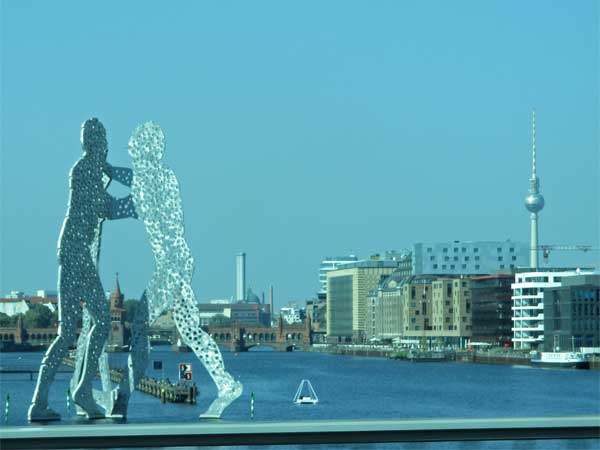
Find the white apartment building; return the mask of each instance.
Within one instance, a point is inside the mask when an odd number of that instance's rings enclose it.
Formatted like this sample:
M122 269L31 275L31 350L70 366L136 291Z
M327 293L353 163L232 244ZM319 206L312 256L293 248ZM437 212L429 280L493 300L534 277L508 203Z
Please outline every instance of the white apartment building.
M511 284L513 293L512 298L513 304L512 308L513 314L513 344L515 349L527 350L541 348L544 341L544 291L548 288L562 286L562 278L590 273L589 271L557 269L548 269L541 271L517 273L515 277L515 283Z

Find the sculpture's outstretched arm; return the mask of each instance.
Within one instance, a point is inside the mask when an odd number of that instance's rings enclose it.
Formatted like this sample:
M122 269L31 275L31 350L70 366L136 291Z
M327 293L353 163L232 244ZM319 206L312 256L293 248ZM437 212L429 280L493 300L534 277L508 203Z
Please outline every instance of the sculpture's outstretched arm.
M110 201L110 207L108 219L113 220L122 219L131 217L136 219L138 218L131 195L127 195L129 196L123 198L117 199L109 195Z
M133 171L129 168L113 166L107 162L106 162L104 166L104 173L114 180L130 188L132 183L133 177Z

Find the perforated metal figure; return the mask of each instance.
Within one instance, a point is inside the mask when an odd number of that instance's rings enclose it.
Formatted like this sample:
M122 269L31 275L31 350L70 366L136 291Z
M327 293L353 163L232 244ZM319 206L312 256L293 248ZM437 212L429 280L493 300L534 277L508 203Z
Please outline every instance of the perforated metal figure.
M151 121L137 127L130 138L128 149L132 158L133 178L131 192L137 213L145 225L155 260L155 271L142 297L133 326L131 355L129 360L130 386L136 386L146 367L148 358L148 327L166 310L172 310L175 323L184 343L190 347L203 364L218 388L218 396L201 417L219 417L227 406L242 394L242 384L225 371L222 356L217 345L209 335L201 329L200 317L192 284L194 260L184 236L183 213L179 188L175 174L161 163L161 159L165 148L164 135L160 127Z
M118 219L136 216L131 197L116 199L108 194L103 179L104 174L126 185L131 184L131 172L127 169L113 168L106 161L108 148L104 126L97 118L86 120L82 126L81 140L84 153L70 171L70 195L67 213L63 224L58 243L58 257L59 261L58 286L59 323L57 336L43 358L32 402L28 412L29 421L58 420L60 415L48 407L48 392L57 370L70 345L75 342L77 324L81 316L82 301L91 319L91 327L84 341L84 356L80 379L73 393L73 400L89 418L104 417L104 412L94 401L92 393L92 381L98 369L98 360L108 337L110 322L109 310L97 269L94 254L98 251L100 227L103 219Z

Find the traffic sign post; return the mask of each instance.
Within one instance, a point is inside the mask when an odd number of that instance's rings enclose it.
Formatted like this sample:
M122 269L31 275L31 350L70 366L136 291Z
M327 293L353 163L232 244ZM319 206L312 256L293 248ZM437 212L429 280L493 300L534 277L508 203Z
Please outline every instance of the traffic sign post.
M190 363L179 363L179 381L190 382L192 381L192 364Z

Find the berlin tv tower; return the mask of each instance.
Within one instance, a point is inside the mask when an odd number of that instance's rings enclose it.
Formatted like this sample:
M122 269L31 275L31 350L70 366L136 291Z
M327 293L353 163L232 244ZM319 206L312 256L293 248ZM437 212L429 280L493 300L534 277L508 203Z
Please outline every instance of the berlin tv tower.
M532 113L532 173L529 182L529 188L527 197L525 199L525 206L530 213L531 233L530 267L533 269L538 269L538 226L537 222L538 212L542 210L545 203L544 198L539 191L539 179L536 173L536 114L534 109Z

